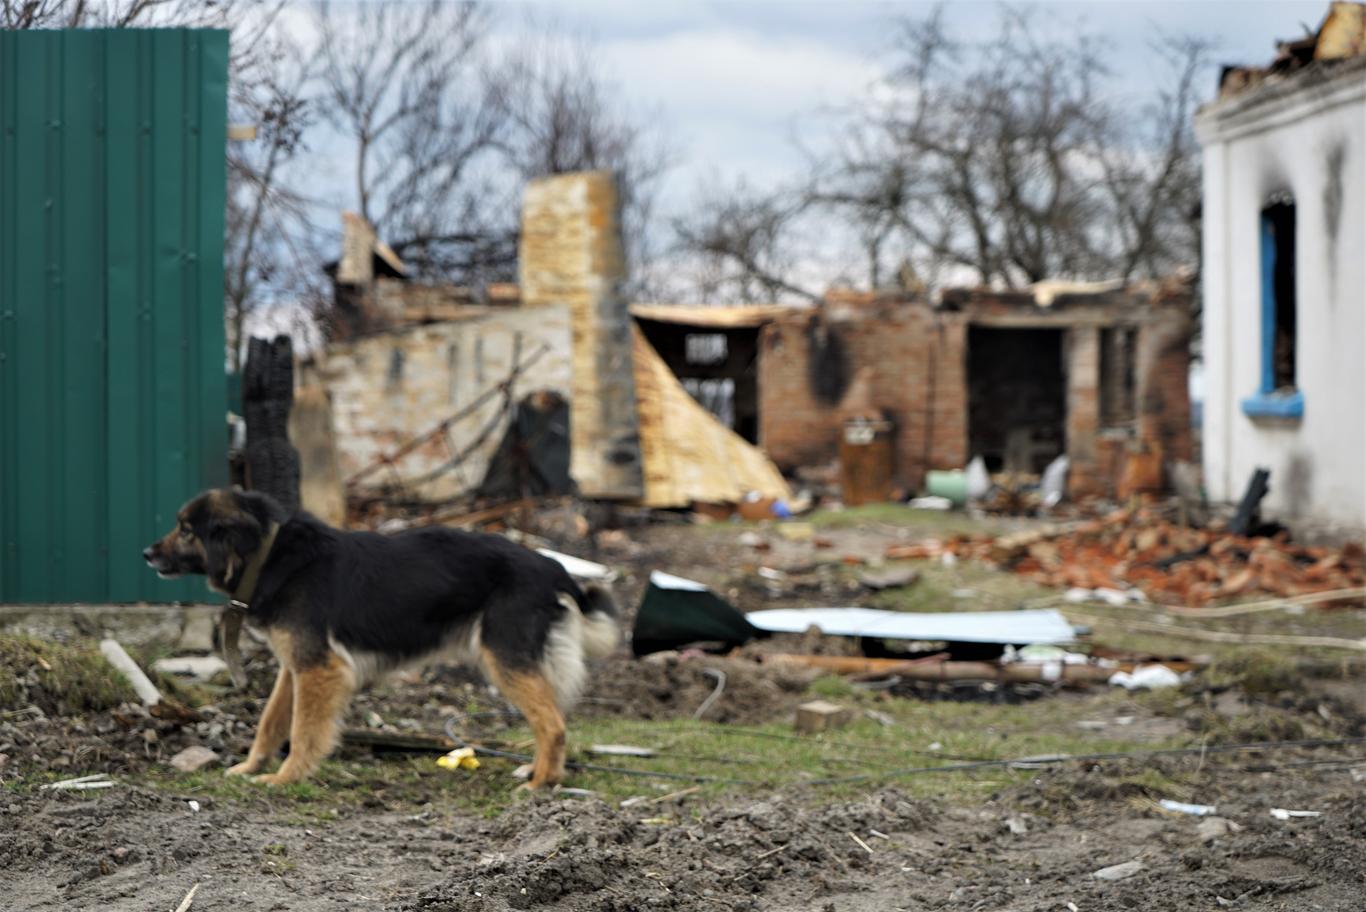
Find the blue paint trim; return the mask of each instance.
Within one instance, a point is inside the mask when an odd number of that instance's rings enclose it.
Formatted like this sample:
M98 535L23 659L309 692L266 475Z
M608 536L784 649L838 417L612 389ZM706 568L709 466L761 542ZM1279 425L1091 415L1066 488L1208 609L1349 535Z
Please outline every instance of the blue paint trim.
M1304 415L1304 397L1302 391L1293 392L1264 392L1242 399L1241 406L1243 413L1251 419L1279 419L1300 420Z
M1302 391L1277 391L1275 387L1275 369L1274 365L1277 309L1275 282L1277 243L1273 219L1267 211L1261 214L1260 247L1261 289L1261 367L1259 391L1241 401L1241 409L1246 417L1257 420L1300 421L1304 412L1304 397Z
M1260 258L1262 286L1261 291L1262 355L1260 393L1269 394L1275 390L1274 363L1274 353L1276 330L1276 295L1275 291L1276 241L1274 223L1269 213L1261 213Z

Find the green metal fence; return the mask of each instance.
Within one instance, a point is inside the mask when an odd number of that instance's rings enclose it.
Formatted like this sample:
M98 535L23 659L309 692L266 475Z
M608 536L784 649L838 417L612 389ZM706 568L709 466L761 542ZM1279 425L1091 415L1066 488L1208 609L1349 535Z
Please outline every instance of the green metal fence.
M197 30L0 32L0 602L107 602L204 600L203 581L161 581L141 562L140 549L171 526L178 506L194 491L226 479L225 374L222 307L228 33Z

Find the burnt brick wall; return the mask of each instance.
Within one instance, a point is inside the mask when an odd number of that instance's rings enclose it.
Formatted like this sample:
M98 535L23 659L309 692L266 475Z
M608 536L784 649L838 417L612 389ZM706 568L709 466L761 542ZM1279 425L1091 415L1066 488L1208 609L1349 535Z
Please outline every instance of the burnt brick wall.
M896 483L912 488L921 486L926 468L960 468L966 460L966 390L964 382L965 325L959 315L937 313L917 302L888 301L877 303L861 302L858 307L797 314L766 326L761 335L759 363L760 444L784 472L800 466L826 464L836 460L841 427L841 404L821 400L813 389L809 366L812 354L811 335L823 320L825 331L838 336L846 357L848 380L861 368L870 368L871 403L895 423L894 460Z

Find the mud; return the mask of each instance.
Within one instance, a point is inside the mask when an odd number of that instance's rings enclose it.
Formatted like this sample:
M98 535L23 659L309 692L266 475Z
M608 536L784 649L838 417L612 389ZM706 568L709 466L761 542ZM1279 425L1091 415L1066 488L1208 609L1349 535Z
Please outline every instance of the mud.
M718 795L641 781L640 801L626 806L556 793L510 800L496 817L466 810L428 775L401 776L404 762L344 749L351 762L310 800L256 789L228 798L165 774L166 759L185 746L202 743L228 759L244 753L272 675L269 660L256 656L249 694L219 692L191 724L153 719L130 704L78 715L22 710L0 716L0 911L171 910L199 883L192 912L552 910L952 910L964 912L1118 912L1133 909L1361 910L1366 892L1366 745L1220 753L1219 745L1274 738L1366 736L1360 680L1279 683L1256 697L1226 687L1188 693L1166 714L1072 693L907 693L885 699L1041 699L1055 725L1072 726L1137 746L1183 734L1210 752L1147 760L1071 761L1038 769L981 801L952 800L951 777L975 776L973 771L921 773L936 779L859 785L732 789ZM620 654L597 669L579 715L651 720L692 718L716 689L712 670L726 672L726 686L702 718L745 726L781 718L805 698L809 676L775 671L746 660L683 653L638 663ZM772 603L772 593L738 584L757 555L736 550L730 537L679 527L621 541L632 553L599 556L628 569L618 591L627 608L637 602L650 565L665 566L723 589L746 609ZM396 731L437 732L451 715L501 706L486 684L466 669L438 668L358 696L347 724ZM827 549L776 540L762 559L800 576L816 550L878 553L878 536L856 529ZM101 791L55 792L38 788L43 777L109 772L118 784ZM1162 797L1217 806L1224 832L1206 839L1200 819L1160 809ZM793 638L752 651L836 651L841 646ZM1137 872L1116 882L1096 879L1094 871L1138 861ZM1272 807L1320 811L1319 817L1276 820ZM907 746L906 766L924 762Z
M1239 829L1208 841L1198 834L1201 819L1160 811L1134 781L1131 763L1042 771L1035 780L973 808L910 799L894 788L880 788L865 797L830 802L811 792L780 792L694 806L684 797L626 808L555 796L527 799L493 820L417 809L401 812L342 806L335 819L291 821L284 809L203 801L196 812L180 797L126 787L94 796L39 792L0 799L0 869L5 871L7 910L170 910L198 882L195 910L331 910L368 908L415 912L543 908L564 910L700 909L775 910L1002 910L1040 912L1075 907L1098 912L1138 909L1359 910L1366 877L1366 799L1342 755L1275 756L1276 768L1258 772L1248 758L1206 760L1191 786ZM1142 866L1135 875L1112 883L1094 878L1095 870L1135 860ZM1272 806L1319 810L1322 817L1279 821L1270 816Z

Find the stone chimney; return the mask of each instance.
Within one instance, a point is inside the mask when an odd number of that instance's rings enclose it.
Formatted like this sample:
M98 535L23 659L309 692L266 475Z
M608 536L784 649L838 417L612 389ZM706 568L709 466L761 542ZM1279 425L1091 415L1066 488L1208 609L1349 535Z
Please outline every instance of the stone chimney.
M617 184L608 172L584 172L546 177L529 183L524 196L519 254L520 283L523 308L559 303L569 305L573 340L571 416L571 474L584 497L610 499L639 499L644 491L631 335L631 319L623 289L626 274Z

